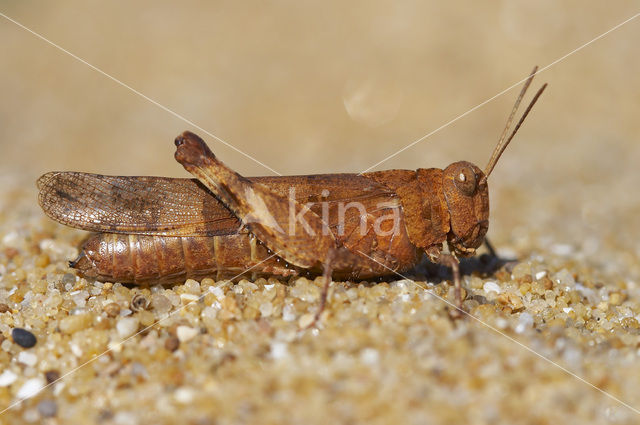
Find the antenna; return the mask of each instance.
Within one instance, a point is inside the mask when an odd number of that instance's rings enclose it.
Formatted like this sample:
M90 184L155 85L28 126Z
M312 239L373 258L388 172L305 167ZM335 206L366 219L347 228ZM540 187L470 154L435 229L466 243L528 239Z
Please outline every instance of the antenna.
M505 139L514 117L521 102L539 67L535 66L526 81L520 93L508 118L506 125L487 165L484 171L485 179L489 176L496 164L502 154L519 129L527 115L528 115L533 106L537 101L539 97L547 86L546 83L539 89L525 111L509 137Z

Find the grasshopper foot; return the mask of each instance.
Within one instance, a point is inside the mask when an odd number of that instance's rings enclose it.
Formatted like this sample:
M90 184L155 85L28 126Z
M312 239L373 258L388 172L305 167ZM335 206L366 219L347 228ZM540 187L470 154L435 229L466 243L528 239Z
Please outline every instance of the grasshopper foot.
M306 330L315 327L319 320L326 306L329 291L332 280L333 262L335 258L336 254L336 249L330 249L327 255L327 257L324 263L324 267L323 276L324 284L320 299L320 304L318 309L314 316L313 321L308 325L302 328L301 330Z
M432 261L450 268L452 272L454 284L455 305L449 305L449 316L453 319L460 319L465 313L462 307L463 298L462 297L462 292L459 260L454 255L440 252L437 250L427 250L427 254Z

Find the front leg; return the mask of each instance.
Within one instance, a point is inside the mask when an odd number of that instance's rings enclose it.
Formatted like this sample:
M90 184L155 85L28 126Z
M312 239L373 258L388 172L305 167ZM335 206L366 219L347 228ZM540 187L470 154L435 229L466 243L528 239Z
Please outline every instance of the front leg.
M453 319L457 319L461 317L464 311L462 308L462 296L460 272L459 262L458 258L451 254L443 253L440 247L434 246L426 249L425 252L428 256L430 260L434 263L446 266L450 268L452 272L454 284L455 307L450 308L450 315Z

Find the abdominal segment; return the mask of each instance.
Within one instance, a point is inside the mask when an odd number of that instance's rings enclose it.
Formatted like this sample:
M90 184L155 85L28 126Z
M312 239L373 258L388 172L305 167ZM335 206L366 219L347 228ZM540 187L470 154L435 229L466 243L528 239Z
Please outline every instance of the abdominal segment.
M254 238L246 234L236 234L206 237L174 237L99 233L91 237L85 242L80 257L70 264L86 277L104 281L141 284L167 284L179 282L189 278L197 278L210 277L218 279L237 277L253 277L264 274L295 275L296 271L270 252ZM277 273L267 273L272 269Z

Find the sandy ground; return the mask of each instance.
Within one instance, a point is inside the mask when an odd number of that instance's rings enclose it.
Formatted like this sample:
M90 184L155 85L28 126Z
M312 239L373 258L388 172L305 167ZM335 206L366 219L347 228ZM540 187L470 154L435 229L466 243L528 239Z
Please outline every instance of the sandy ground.
M0 423L332 423L637 423L640 406L638 345L640 341L640 204L638 196L640 149L640 59L636 53L640 21L633 21L542 72L532 87L548 81L548 89L489 180L492 212L489 236L501 255L518 259L515 267L495 269L483 259L465 264L466 308L474 318L451 323L445 303L433 295L449 297L448 275L426 274L424 265L408 279L380 283L336 282L322 323L314 330L298 332L317 306L320 282L305 280L240 282L190 281L172 288L133 288L84 280L67 267L85 233L51 223L37 207L34 179L50 170L75 170L107 174L187 176L173 158L173 138L185 128L200 133L227 164L246 175L360 172L521 80L535 64L544 67L639 12L634 2L495 2L479 4L423 2L288 4L197 2L179 11L164 3L70 2L54 5L4 1L0 11L267 165L271 171L0 17L0 27L0 293L0 377L0 410ZM440 167L464 158L484 167L518 90L514 89L374 168ZM38 339L28 350L13 341L12 328L28 328ZM40 390L50 379L70 374L19 405L15 402ZM130 302L143 296L142 308Z

